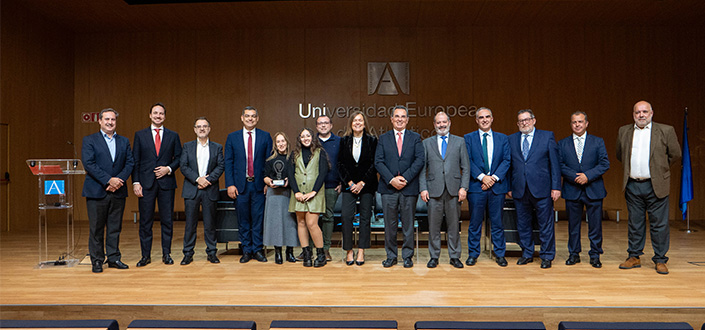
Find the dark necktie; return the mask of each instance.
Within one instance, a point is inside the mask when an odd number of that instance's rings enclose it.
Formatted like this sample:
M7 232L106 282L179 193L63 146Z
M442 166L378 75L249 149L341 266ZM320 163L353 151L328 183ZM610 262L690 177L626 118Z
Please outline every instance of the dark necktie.
M247 157L247 176L250 177L254 177L253 158L253 149L252 136L252 132L248 132L248 136Z
M482 146L483 144L483 157L484 161L485 173L489 174L490 173L490 169L488 153L487 137L489 134L485 132L483 135Z

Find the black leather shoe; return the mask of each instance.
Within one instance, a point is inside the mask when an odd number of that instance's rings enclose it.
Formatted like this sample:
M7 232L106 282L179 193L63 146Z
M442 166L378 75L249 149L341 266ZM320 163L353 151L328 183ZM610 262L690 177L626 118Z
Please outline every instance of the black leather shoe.
M553 261L549 260L542 259L540 268L544 269L551 268L552 264L552 262Z
M193 257L191 256L184 256L181 262L180 261L180 265L187 265L193 262Z
M354 260L348 261L346 260L345 262L347 266L351 266L356 263L355 262Z
M453 267L458 268L462 268L464 267L462 263L459 259L460 258L451 258L450 261L450 263Z
M438 265L438 259L436 258L432 258L428 261L427 266L429 268L436 268Z
M260 262L267 262L267 259L263 251L261 249L254 254L254 259L255 259Z
M283 264L282 248L280 247L275 247L275 264Z
M151 258L149 257L142 257L138 263L137 263L136 267L143 267L151 263Z
M172 265L174 262L170 255L171 254L165 254L162 259L164 264L168 265Z
M287 262L294 263L298 260L297 259L293 254L293 247L286 247L285 254L285 258Z
M241 263L245 263L249 262L252 258L252 256L251 254L247 252L243 252L243 254L239 261Z
M99 260L97 260L92 263L92 272L95 273L102 273L103 271L103 261Z
M214 254L209 254L211 255L208 255L207 259L210 263L214 263L215 264L220 263L220 261L218 257Z
M466 260L465 264L469 266L474 266L476 264L477 260L475 257L469 256Z
M403 267L405 268L409 268L413 267L413 261L411 257L409 257L404 259Z
M113 262L108 262L108 267L111 268L123 269L127 269L130 267L118 259L117 261Z
M602 264L599 258L590 258L590 263L592 267L597 268L601 268L602 266Z
M498 257L497 259L496 257L496 262L499 266L504 267L505 267L509 264L508 263L505 257Z
M565 264L568 265L574 265L581 262L579 255L570 255L568 259L566 260Z
M392 266L397 264L397 259L390 259L388 258L382 262L384 268L387 268L392 267Z
M364 260L362 261L357 261L356 259L355 263L357 266L361 266L364 265L365 261Z
M517 265L525 265L534 261L533 258L528 258L520 257L517 261Z

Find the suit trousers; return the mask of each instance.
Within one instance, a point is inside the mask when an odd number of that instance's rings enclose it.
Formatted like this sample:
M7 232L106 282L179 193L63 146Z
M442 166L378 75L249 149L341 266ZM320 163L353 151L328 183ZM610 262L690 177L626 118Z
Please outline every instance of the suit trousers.
M216 208L216 201L212 201L207 195L207 190L199 189L193 199L184 199L186 223L185 227L183 247L183 252L184 256L193 256L197 238L197 229L199 214L199 207L202 208L203 219L204 237L206 245L206 253L209 255L215 255L217 251L215 224Z
M358 248L363 249L370 248L371 244L370 240L371 234L371 220L373 212L375 193L370 193L354 194L345 190L342 194L342 211L341 209L342 225L343 250L349 251L354 247L353 234L353 224L357 210L357 201L360 200L359 211L359 231Z
M665 256L668 251L670 242L670 232L668 220L669 210L669 200L668 196L661 198L656 197L650 181L642 182L638 182L631 180L627 184L625 191L625 196L627 204L629 224L628 229L628 252L630 257L638 257L643 254L643 249L645 244L646 228L646 214L648 213L652 246L654 251L654 255L652 259L655 263L666 263L669 258Z
M515 198L515 203L517 214L517 228L520 240L520 245L522 249L524 258L533 258L534 248L533 229L532 222L534 209L536 213L540 233L541 247L539 255L542 260L554 260L556 251L555 240L554 222L553 201L551 197L537 198L533 196L527 185L524 195L520 198Z
M326 208L325 206L325 213L322 213L320 219L320 225L322 233L324 244L324 249L329 250L331 245L331 239L333 231L335 225L334 218L334 208L337 201L339 195L334 188L324 188Z
M447 241L449 256L451 258L460 258L461 252L459 232L460 204L457 196L451 196L445 188L444 191L440 197L434 198L429 198L428 205L429 240L428 244L429 248L430 258L439 258L441 247L441 226L444 220L447 227Z
M170 254L173 230L173 214L175 189L161 189L157 182L149 189L143 188L143 197L139 198L140 225L139 232L142 257L150 257L153 238L153 234L152 229L154 220L155 204L158 203L159 212L161 227L161 242L163 255Z
M87 212L89 219L89 250L91 262L99 261L104 262L107 251L107 260L110 262L120 261L121 255L119 248L119 240L122 224L122 219L126 198L117 197L112 193L108 192L104 198L100 199L87 198ZM105 252L104 249L104 236L105 238ZM103 234L107 231L107 237Z
M603 199L595 200L589 199L584 189L576 200L565 200L566 207L569 223L569 229L568 250L571 255L578 255L581 251L581 223L583 211L585 207L588 220L588 235L590 242L590 249L589 254L591 258L598 258L603 253L602 246L602 227Z
M398 224L401 219L403 240L402 249L402 259L410 258L414 256L414 219L418 195L406 196L399 192L395 192L388 194L381 194L382 200L384 216L385 234L385 247L387 259L397 259L398 255L397 236Z
M244 191L240 191L237 197L236 203L239 227L239 236L242 248L244 253L255 253L263 249L263 219L265 203L265 196L263 191L257 191L254 182L247 182Z
M496 257L504 257L506 252L506 239L504 233L504 228L502 220L503 216L503 209L505 198L505 194L495 194L489 190L475 193L468 193L468 197L470 204L471 217L468 228L468 252L470 257L478 258L481 252L481 236L483 219L488 213L490 223L491 235L493 250Z

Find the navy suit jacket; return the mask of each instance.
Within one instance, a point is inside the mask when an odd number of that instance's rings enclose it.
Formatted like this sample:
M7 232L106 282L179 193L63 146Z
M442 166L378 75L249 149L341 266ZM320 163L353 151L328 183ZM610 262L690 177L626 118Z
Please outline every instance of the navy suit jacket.
M407 180L407 184L400 192L406 196L413 196L419 194L419 175L424 165L425 152L420 135L407 129L404 134L402 145L402 154L399 156L393 129L386 132L380 136L375 155L375 166L380 176L378 191L382 194L390 194L398 191L389 182L395 177L399 175L403 176Z
M560 158L557 145L553 132L535 129L534 135L527 160L524 160L521 149L522 132L518 132L513 134L508 137L511 154L511 189L513 198L520 198L524 196L526 187L528 187L530 193L536 198L543 198L550 197L552 190L561 190Z
M198 186L196 182L199 176L197 156L197 147L198 140L193 140L184 144L180 162L181 171L184 176L184 183L182 193L182 198L187 199L194 199L198 190ZM209 140L208 144L209 150L209 158L206 172L207 176L206 179L212 184L204 189L209 199L213 201L217 201L219 197L219 180L224 170L224 162L223 149L222 145Z
M143 188L150 189L157 182L160 189L176 189L177 185L174 173L179 167L182 147L179 136L176 132L170 130L163 127L163 136L159 156L157 156L153 137L152 138L151 126L135 133L133 144L133 153L135 164L132 176L132 181L140 183ZM169 166L172 170L171 174L164 176L157 181L154 169L159 166Z
M595 200L604 199L607 193L603 181L602 175L609 169L610 165L607 152L602 138L587 134L585 140L583 149L582 162L578 162L572 133L570 136L563 139L558 142L561 159L561 173L563 177L562 192L562 197L567 200L574 200L578 199L581 191L584 188L588 198ZM577 184L574 180L578 173L584 173L588 179L588 183L584 185Z
M113 177L117 177L126 182L132 172L134 164L133 156L130 147L129 139L119 135L114 135L116 144L115 161L113 161L106 142L101 131L99 132L83 137L81 153L84 167L87 174L84 181L82 196L89 198L104 198L107 194L106 188L109 180ZM115 192L115 195L123 198L128 196L128 190L126 184Z
M505 194L509 191L510 183L508 172L510 168L511 160L510 150L507 135L492 130L493 144L493 153L490 172L490 175L496 175L500 180L494 184L490 190L496 195ZM474 131L465 135L464 138L470 161L470 175L469 192L477 193L482 191L482 182L476 178L483 172L484 164L482 142L478 131Z
M229 134L227 138L224 152L225 160L225 173L226 187L235 186L240 193L245 191L247 171L247 156L243 141L243 128ZM255 130L255 146L253 163L254 169L254 180L256 191L263 191L264 187L264 173L266 158L272 153L272 140L269 133L257 128Z

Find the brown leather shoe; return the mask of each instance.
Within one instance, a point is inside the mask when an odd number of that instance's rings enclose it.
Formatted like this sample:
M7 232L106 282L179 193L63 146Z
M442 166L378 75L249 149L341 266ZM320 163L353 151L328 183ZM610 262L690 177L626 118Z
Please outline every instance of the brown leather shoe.
M326 261L332 261L332 257L329 252L329 250L325 250L325 253Z
M656 263L655 268L657 273L660 274L664 274L664 275L669 273L668 269L665 263Z
M620 264L619 267L621 269L626 269L637 268L641 267L641 263L639 258L633 257L629 257L626 261Z

